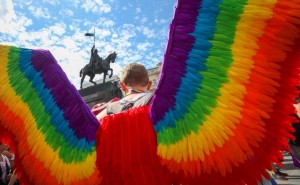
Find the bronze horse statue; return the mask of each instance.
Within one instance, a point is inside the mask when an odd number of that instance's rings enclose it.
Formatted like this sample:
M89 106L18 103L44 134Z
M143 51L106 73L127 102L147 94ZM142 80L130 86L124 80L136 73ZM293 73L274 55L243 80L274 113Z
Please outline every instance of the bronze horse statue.
M96 82L93 81L95 74L99 74L103 73L103 83L105 83L106 75L108 75L108 71L111 71L109 78L111 78L113 74L113 70L114 69L110 68L110 63L114 63L117 56L117 52L116 54L115 52L110 54L105 59L97 62L94 65L90 66L88 65L90 64L85 65L80 71L80 77L82 77L81 80L80 89L82 89L82 84L86 75L90 76L89 82L94 83L92 84L96 85Z

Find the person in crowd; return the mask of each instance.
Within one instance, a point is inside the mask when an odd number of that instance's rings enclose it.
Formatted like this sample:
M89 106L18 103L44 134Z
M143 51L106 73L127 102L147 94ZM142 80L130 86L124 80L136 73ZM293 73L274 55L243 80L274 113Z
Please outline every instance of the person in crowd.
M8 146L2 142L0 140L0 168L1 166L0 175L0 185L7 185L11 178L11 168L9 160L3 153L3 152L8 150Z
M295 135L295 140L290 140L289 145L291 151L292 159L293 157L294 166L299 167L300 169L300 96L299 96L295 99L296 103L295 102L294 106L296 110L296 114L292 115L297 119L294 120L296 120L292 125L295 131L293 133L294 137ZM298 89L300 89L300 86L297 86Z
M12 171L14 168L14 164L15 156L12 151L11 151L9 147L8 148L8 149L3 151L3 153L2 154L6 156L9 160Z

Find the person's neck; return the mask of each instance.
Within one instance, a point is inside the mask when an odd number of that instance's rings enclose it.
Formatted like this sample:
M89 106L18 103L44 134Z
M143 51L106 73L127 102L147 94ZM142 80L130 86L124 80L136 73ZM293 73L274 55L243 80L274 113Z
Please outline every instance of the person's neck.
M128 89L128 93L127 91L126 96L130 95L135 94L145 93L147 91L140 89Z

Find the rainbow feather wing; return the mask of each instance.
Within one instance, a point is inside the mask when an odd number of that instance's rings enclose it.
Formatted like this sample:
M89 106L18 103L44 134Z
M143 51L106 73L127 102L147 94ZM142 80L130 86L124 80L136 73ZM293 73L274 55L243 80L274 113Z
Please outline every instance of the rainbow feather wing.
M98 122L84 102L73 85L68 81L67 77L49 51L41 50L34 50L0 45L0 125L1 133L0 138L9 140L16 152L17 161L16 164L21 176L22 183L29 184L99 184L98 171L95 166L96 155L95 148L95 135L99 126Z
M297 94L295 86L298 82L300 51L299 31L300 1L296 0L258 1L248 0L178 0L173 21L170 27L169 39L166 50L159 82L151 105L150 116L157 134L158 142L158 154L162 159L162 164L166 164L171 171L179 174L184 173L184 178L180 181L186 180L190 183L219 184L226 182L230 184L242 183L257 184L257 180L261 181L261 175L268 176L264 169L270 169L271 162L278 162L278 158L282 157L280 151L287 150L287 143L285 138L291 138L291 119L288 115L293 112L293 99Z

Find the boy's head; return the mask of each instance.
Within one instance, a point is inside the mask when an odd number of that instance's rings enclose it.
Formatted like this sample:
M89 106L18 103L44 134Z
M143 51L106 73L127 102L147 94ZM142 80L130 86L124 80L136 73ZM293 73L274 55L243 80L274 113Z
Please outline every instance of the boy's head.
M149 80L148 73L146 69L142 64L135 63L131 63L127 65L122 69L121 74L120 82L124 84L127 87L146 87L148 84L149 86Z

